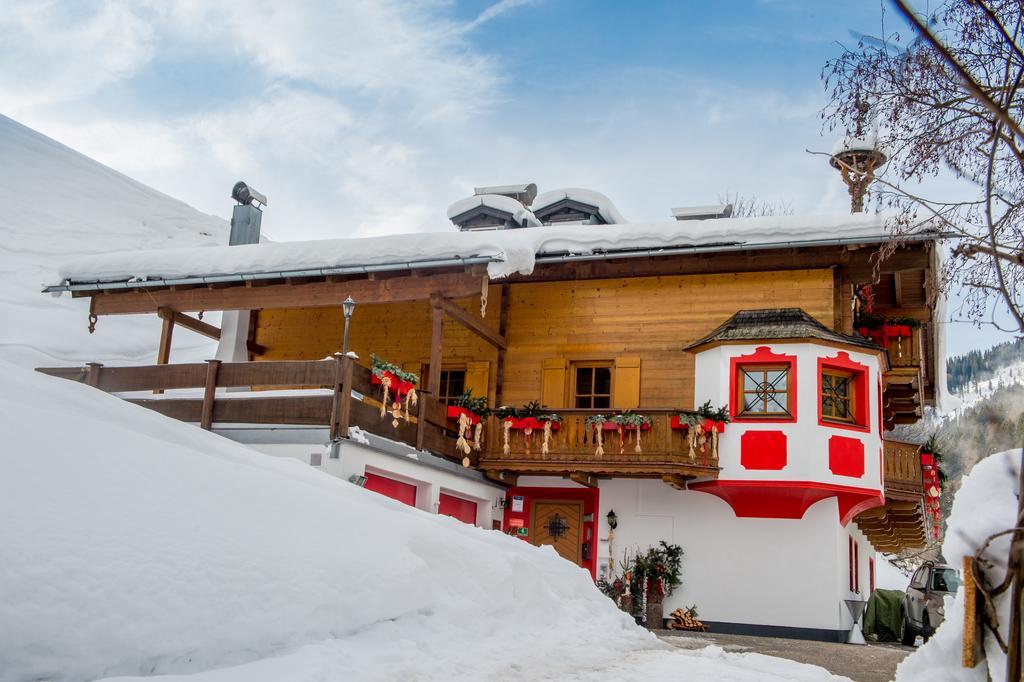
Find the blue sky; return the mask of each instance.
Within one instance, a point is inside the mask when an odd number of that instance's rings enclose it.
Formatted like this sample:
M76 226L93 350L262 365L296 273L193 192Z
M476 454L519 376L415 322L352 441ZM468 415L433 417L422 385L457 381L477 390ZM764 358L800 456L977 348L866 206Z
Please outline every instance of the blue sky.
M240 0L229 4L187 0L153 3L103 1L14 2L0 8L0 111L206 212L228 216L233 181L242 177L271 197L264 229L277 240L447 229L444 208L479 185L534 181L543 189L576 185L601 190L632 220L667 219L672 206L713 203L726 191L791 203L798 214L849 210L845 190L825 161L803 150L829 150L835 135L822 133L819 112L826 97L819 77L824 61L855 41L849 30L877 35L898 25L887 4L872 1L627 2L568 0L355 0L331 3ZM953 352L994 342L992 331L957 323L950 337Z

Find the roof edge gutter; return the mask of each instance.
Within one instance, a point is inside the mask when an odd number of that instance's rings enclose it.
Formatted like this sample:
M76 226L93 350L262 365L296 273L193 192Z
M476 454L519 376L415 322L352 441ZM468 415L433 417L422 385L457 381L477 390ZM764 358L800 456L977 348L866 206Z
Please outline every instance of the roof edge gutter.
M300 277L309 277L403 271L484 264L503 262L503 258L492 256L475 256L464 258L453 258L368 265L346 266L269 272L210 275L173 278L161 278L133 281L77 283L66 281L59 285L46 286L42 293L53 293L87 291L110 291L192 285L202 285ZM756 243L723 243L705 246L670 247L627 250L609 250L586 254L553 254L536 256L535 262L539 264L604 260L612 258L640 258L796 248L823 246L840 246L879 243L884 240L876 236ZM934 241L955 236L951 233L934 232L902 236L901 241L912 242Z

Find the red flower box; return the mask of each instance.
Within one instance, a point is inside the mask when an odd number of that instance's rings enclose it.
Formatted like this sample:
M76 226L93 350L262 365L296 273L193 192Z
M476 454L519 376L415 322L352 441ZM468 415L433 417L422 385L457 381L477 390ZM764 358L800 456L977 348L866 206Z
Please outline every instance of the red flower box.
M526 417L520 418L510 417L503 420L505 422L511 422L511 430L522 430L531 429L535 431L542 431L547 420L542 420L532 417ZM551 427L552 431L558 431L561 426L559 422L551 421Z
M670 428L674 430L689 430L689 423L683 423L679 416L674 416L670 418Z
M382 374L390 379L390 383L389 392L400 397L408 393L415 387L414 383L401 380L391 372L384 371ZM375 374L371 375L371 383L375 385L382 385L382 378Z
M716 430L719 433L723 433L725 429L725 421L717 421L709 419L705 419L702 425L704 431L709 433Z
M456 406L447 406L447 418L458 422L460 415L465 414L469 419L471 425L475 425L481 421L480 417L474 413L464 408Z
M607 421L602 424L602 430L607 431L617 431L620 427L625 431L635 431L637 426L627 425L620 425L614 422ZM644 423L641 428L642 431L649 431L652 425Z

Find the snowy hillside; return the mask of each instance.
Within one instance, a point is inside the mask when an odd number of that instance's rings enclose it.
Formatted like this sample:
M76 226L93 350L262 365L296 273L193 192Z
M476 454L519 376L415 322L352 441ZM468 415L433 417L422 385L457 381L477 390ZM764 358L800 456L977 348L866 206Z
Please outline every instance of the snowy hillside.
M596 589L586 571L561 559L554 551L403 505L289 459L277 459L82 386L0 362L6 382L0 394L0 429L6 437L0 452L0 633L0 680L84 680L107 676L199 673L198 679L231 681L565 679L821 680L834 678L822 669L754 654L729 654L713 647L698 651L674 650L637 626Z
M88 302L69 298L50 298L39 293L43 284L56 282L59 264L69 258L112 251L227 244L227 221L199 212L184 203L145 186L6 117L0 116L0 320L0 357L17 360L21 364L65 364L91 360L145 360L155 353L160 324L154 317L102 318L92 336L87 333ZM176 335L176 347L210 343L183 331ZM225 211L231 202L225 197Z
M998 389L1011 386L1024 384L1024 361L1018 361L1005 366L995 367L992 377L978 381L971 382L969 386L964 387L955 395L961 400L962 406L947 417L954 418L984 400L992 396Z

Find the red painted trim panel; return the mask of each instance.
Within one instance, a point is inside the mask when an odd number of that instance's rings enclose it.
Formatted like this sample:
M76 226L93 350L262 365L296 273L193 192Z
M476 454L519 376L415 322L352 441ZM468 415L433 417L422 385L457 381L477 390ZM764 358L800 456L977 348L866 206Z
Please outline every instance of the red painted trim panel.
M754 518L801 519L809 507L821 500L837 496L840 525L845 526L860 512L885 504L882 491L872 489L806 481L705 481L689 485L690 489L715 495L729 504L738 518Z
M740 463L747 470L781 470L787 465L787 438L784 432L776 430L748 430L741 435L740 442Z

